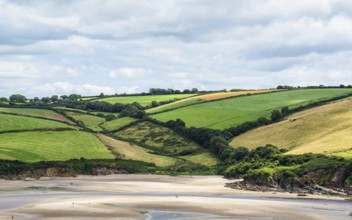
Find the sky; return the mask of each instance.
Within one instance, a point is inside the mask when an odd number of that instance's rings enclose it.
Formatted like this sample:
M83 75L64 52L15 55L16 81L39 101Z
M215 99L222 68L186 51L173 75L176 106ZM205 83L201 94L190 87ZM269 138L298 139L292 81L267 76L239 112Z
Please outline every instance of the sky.
M352 1L348 0L183 0L150 0L146 1L128 0L7 0L0 0L0 97L18 93L28 96L26 97L59 95L75 93L87 95L146 92L151 88L171 88L176 89L197 88L201 90L213 90L238 88L249 89L271 88L281 84L297 86L352 84Z

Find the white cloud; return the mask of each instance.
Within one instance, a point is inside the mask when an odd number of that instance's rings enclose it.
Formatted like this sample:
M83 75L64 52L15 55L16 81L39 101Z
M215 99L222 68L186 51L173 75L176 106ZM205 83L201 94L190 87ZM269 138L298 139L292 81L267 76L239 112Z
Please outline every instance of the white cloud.
M110 78L137 78L144 77L150 74L151 72L152 71L142 68L118 68L120 69L112 70L109 74Z
M48 94L71 94L73 93L85 95L97 95L101 93L108 94L114 94L119 91L117 89L106 86L100 86L92 84L74 84L66 82L56 82L54 83L48 83L37 87L36 90L39 92L44 92Z
M206 89L274 87L278 84L323 84L337 85L341 83L348 84L352 81L350 58L352 54L352 3L348 0L295 0L279 1L241 0L237 1L219 0L171 0L167 1L105 0L101 2L96 0L58 1L20 1L0 0L0 93L6 93L20 91L39 96L45 96L49 91L67 93L75 92L106 93L120 91L141 92L153 87L178 88L182 89L192 87ZM51 82L62 82L59 85Z

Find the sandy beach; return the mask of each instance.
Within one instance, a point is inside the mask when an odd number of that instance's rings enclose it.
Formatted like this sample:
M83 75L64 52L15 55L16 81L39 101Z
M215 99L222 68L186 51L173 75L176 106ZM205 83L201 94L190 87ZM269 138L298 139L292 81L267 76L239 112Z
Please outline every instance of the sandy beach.
M39 180L15 181L0 180L0 219L144 219L253 219L351 219L352 203L347 201L342 197L338 197L315 195L309 195L302 197L292 193L258 192L235 190L223 186L230 181L219 176L178 176L140 175L111 175L109 176L80 176L73 178L43 178Z

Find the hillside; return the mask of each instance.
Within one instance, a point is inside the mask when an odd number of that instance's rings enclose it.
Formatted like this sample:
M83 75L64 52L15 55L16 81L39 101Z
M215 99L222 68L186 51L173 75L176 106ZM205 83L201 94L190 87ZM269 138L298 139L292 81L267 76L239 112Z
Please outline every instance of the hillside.
M196 96L187 98L180 100L167 104L156 107L147 110L145 111L149 114L153 114L170 110L187 106L201 103L209 101L213 101L223 99L240 96L251 94L258 94L272 92L278 90L245 90L245 91L223 92L218 92L201 95Z
M291 108L306 105L313 102L339 96L346 94L351 93L352 89L304 89L300 90L294 90L271 93L237 97L222 100L203 103L180 108L174 110L152 115L150 116L156 119L162 121L174 120L178 118L182 119L186 124L187 127L204 127L216 129L223 129L238 125L247 121L253 121L260 117L269 117L271 113L274 109L280 109L286 106Z
M90 101L102 101L107 102L111 104L119 103L126 104L130 104L134 102L138 102L140 105L145 106L150 106L153 101L159 102L166 101L171 101L190 97L196 95L194 94L172 94L168 95L152 95L126 96L120 96L104 98L95 99L87 100Z
M310 109L291 115L285 120L281 122L256 129L234 138L231 143L231 146L244 146L251 149L268 144L270 144L287 149L289 154L299 154L311 152L313 153L334 154L347 157L352 157L352 135L352 99L347 99L322 106Z
M174 155L185 154L185 155L191 153L200 149L199 145L194 142L187 139L177 134L170 129L148 122L141 122L116 133L114 134L118 137L131 141L139 143L148 148L168 154Z

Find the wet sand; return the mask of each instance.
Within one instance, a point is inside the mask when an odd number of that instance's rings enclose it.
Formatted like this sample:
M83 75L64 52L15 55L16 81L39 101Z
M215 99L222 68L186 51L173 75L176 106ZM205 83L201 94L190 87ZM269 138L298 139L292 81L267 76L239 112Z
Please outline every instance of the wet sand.
M26 219L318 219L351 219L352 204L341 197L333 197L314 195L305 196L304 199L296 194L265 192L255 192L236 190L224 187L225 183L230 181L218 176L179 176L175 177L152 175L113 175L96 177L88 176L81 176L74 178L44 178L40 180L18 181L8 181L0 180L0 219Z

